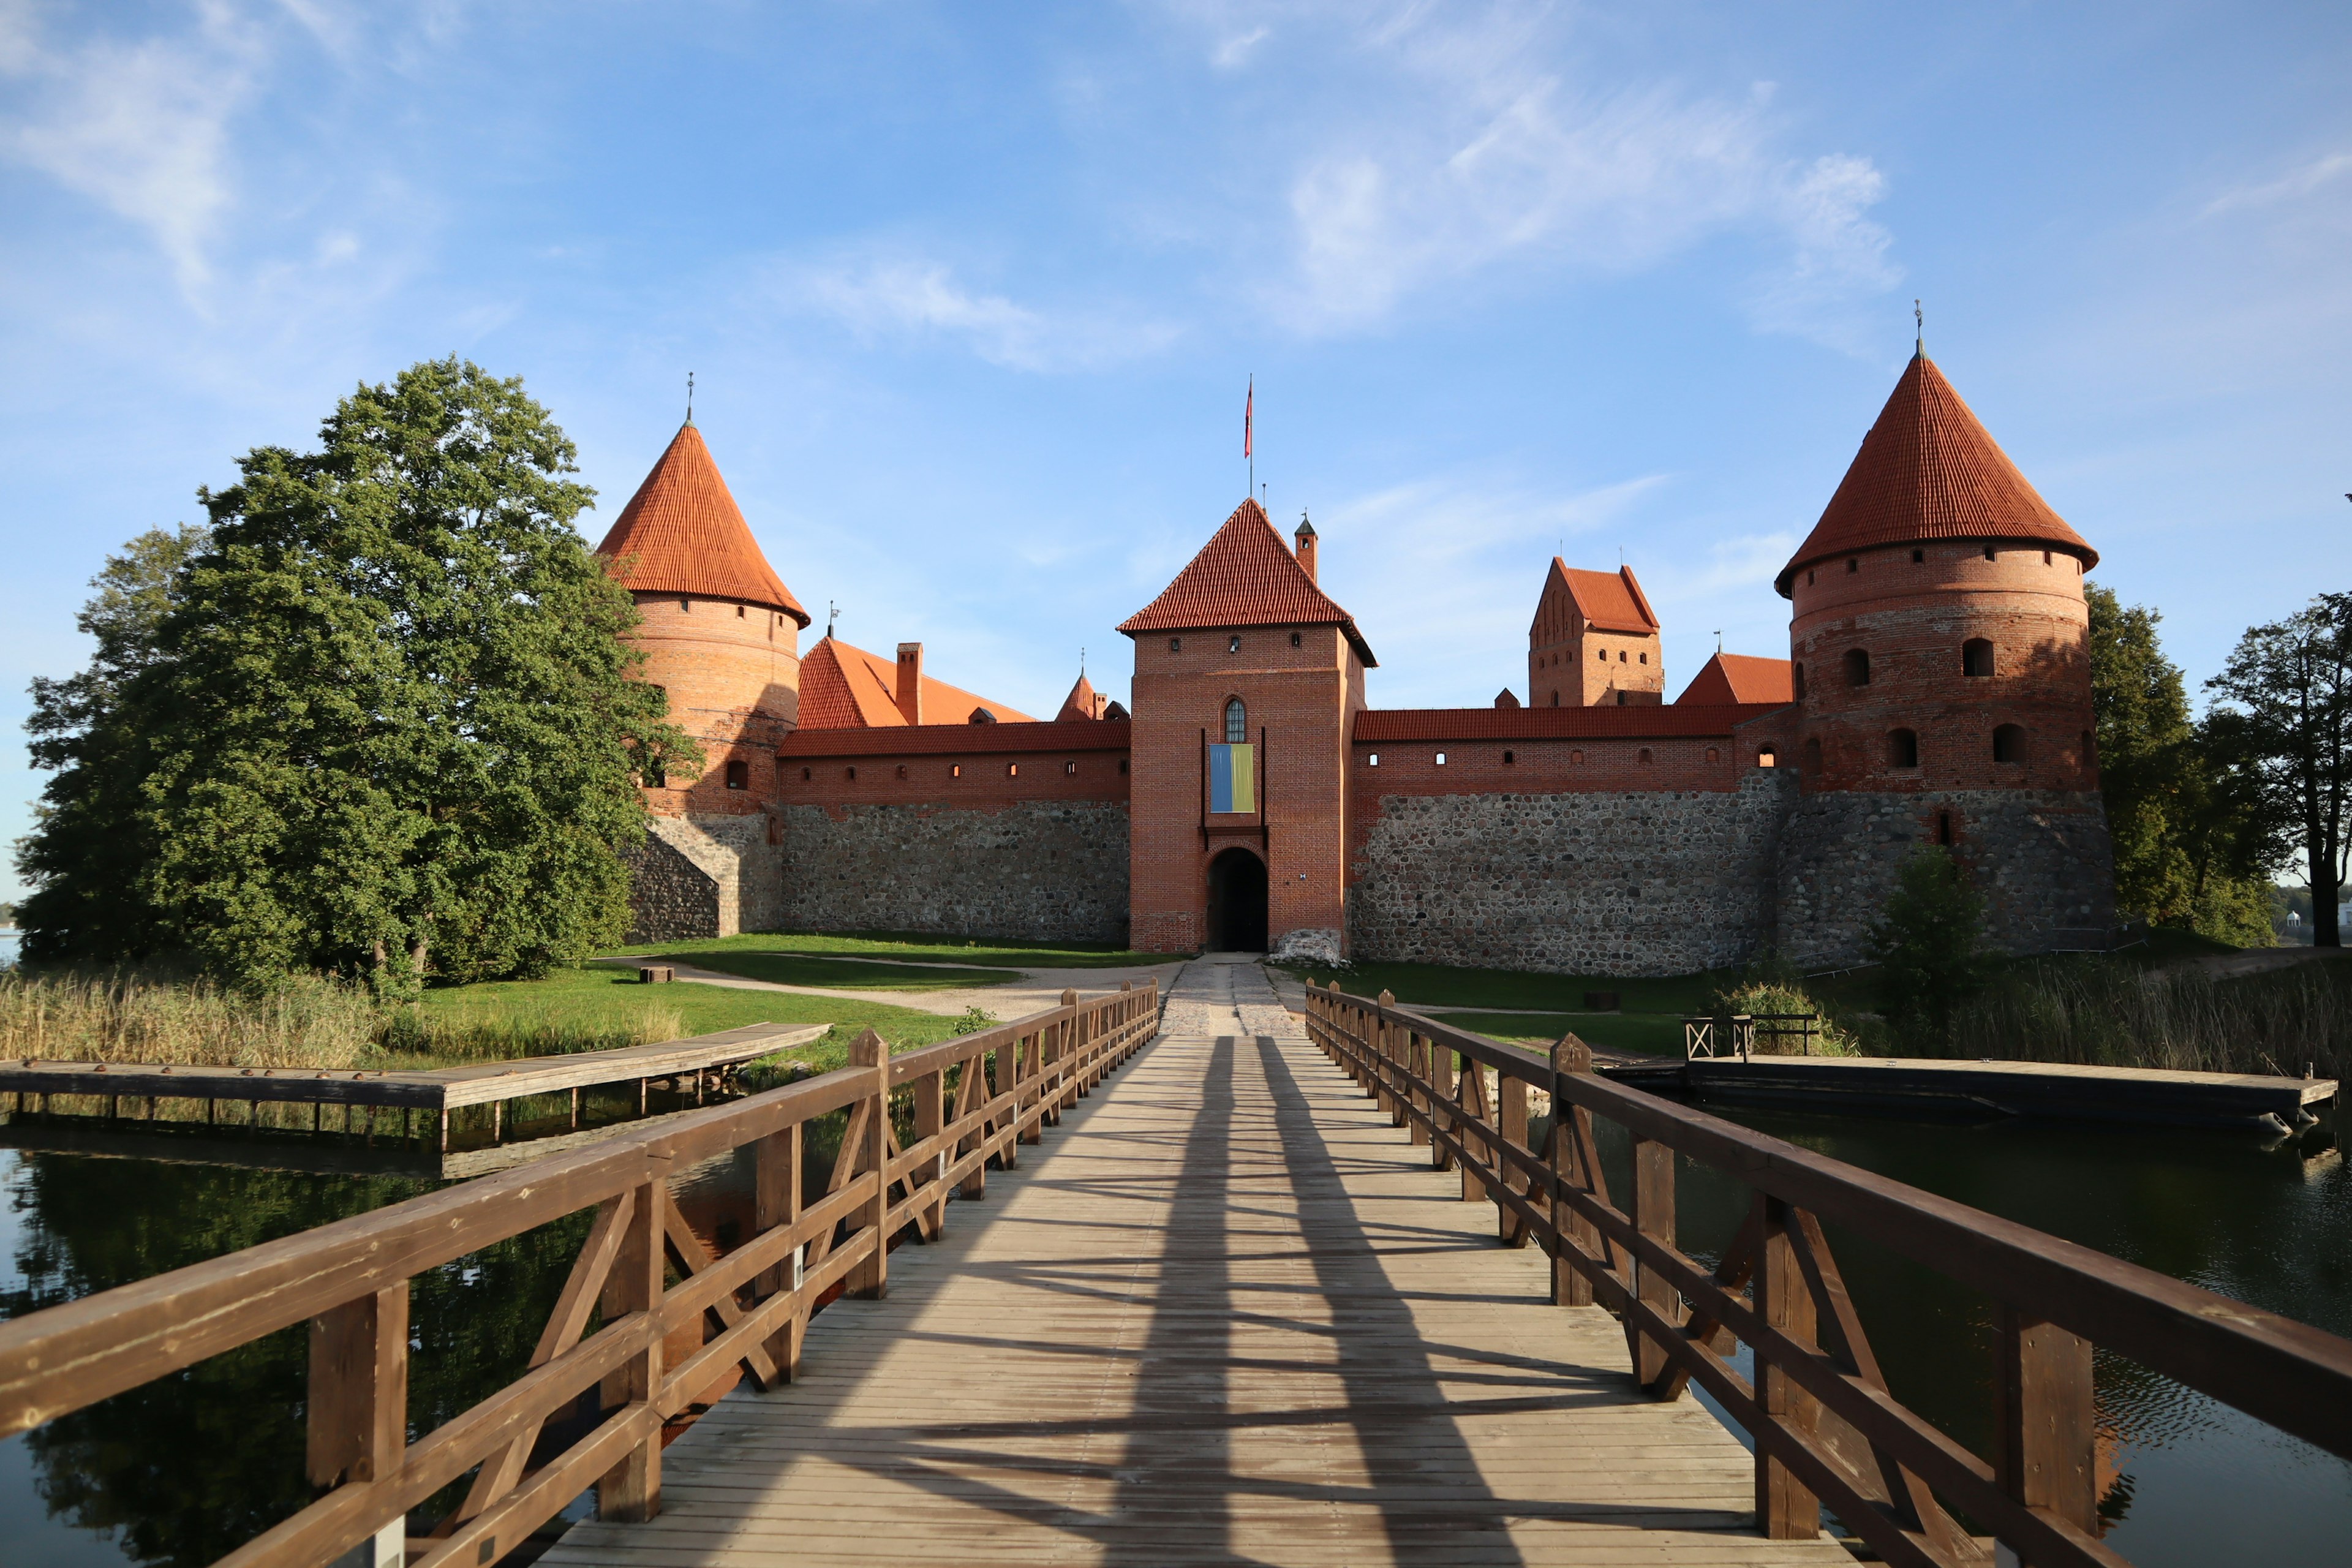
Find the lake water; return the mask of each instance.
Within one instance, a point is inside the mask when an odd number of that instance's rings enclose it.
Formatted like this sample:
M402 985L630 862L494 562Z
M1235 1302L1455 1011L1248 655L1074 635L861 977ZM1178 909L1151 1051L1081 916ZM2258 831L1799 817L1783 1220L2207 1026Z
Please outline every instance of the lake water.
M2035 1125L1987 1127L1739 1110L1735 1119L1795 1142L2346 1335L2352 1335L2352 1178L2330 1124L2269 1151L2235 1135ZM0 1557L12 1568L116 1568L127 1562L197 1568L301 1506L303 1330L297 1328L0 1444ZM334 1175L47 1152L0 1152L0 1317L18 1314L412 1196L439 1184L410 1174ZM2097 1382L2111 1543L2143 1568L2345 1561L2352 1534L2352 1467L2118 1359L2101 1356ZM500 1386L523 1366L585 1228L584 1215L420 1278L415 1288L412 1416L426 1429ZM1989 1448L1990 1310L1921 1268L1831 1231L1831 1239L1895 1395L1981 1453ZM1745 1214L1744 1190L1686 1164L1679 1184L1682 1235L1690 1251L1711 1258ZM682 1205L735 1208L743 1173L721 1165L688 1183Z

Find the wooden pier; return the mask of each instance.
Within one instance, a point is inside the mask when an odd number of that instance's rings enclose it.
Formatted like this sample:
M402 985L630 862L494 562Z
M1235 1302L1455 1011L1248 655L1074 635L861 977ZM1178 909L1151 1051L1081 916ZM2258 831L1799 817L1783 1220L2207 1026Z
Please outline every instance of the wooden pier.
M286 1068L217 1068L176 1065L22 1059L0 1061L0 1094L11 1095L16 1111L49 1110L59 1098L102 1101L106 1117L119 1117L125 1100L152 1115L158 1101L198 1102L207 1123L215 1120L222 1104L307 1103L315 1109L330 1106L399 1110L402 1136L412 1129L407 1113L423 1112L432 1121L441 1150L448 1149L448 1112L472 1106L492 1106L493 1142L502 1134L504 1104L524 1098L569 1093L576 1123L581 1091L619 1084L635 1084L640 1115L646 1111L647 1087L654 1081L692 1079L698 1101L714 1079L750 1061L809 1043L829 1031L825 1025L788 1027L759 1023L715 1034L622 1048L492 1061L443 1069L322 1069Z
M1822 1532L1824 1509L1876 1559L1922 1568L2120 1568L2097 1523L2093 1350L2103 1347L2329 1452L2352 1457L2352 1342L1600 1078L1573 1036L1538 1057L1374 999L1310 990L1303 1018L1282 1012L1255 966L1195 963L1161 1016L1152 989L1080 998L994 1028L894 1056L869 1033L845 1068L0 1325L0 1437L309 1321L308 1474L317 1499L228 1554L223 1568L486 1568L509 1557L592 1486L598 1513L551 1546L550 1567L753 1568L803 1563L1832 1564L1852 1557ZM500 1240L586 1212L594 1215L528 1371L413 1439L407 1402L409 1280ZM1883 1245L1990 1305L1995 1451L1976 1454L1901 1404L1883 1379L1830 1235ZM1751 1189L1750 1217L1711 1268L1678 1247L1675 1177L1682 1162L1706 1163ZM748 1160L753 1190L726 1251L685 1222L671 1184L717 1159ZM804 1136L819 1118L838 1118L840 1153L822 1191L803 1189ZM1631 1175L1612 1195L1593 1131L1605 1119L1631 1134Z
M2242 1130L2275 1134L2299 1131L2315 1120L2309 1108L2336 1099L2336 1080L2017 1061L1751 1055L1695 1058L1602 1067L1602 1075L1631 1087L1696 1101L1806 1110L1991 1118L2016 1117Z

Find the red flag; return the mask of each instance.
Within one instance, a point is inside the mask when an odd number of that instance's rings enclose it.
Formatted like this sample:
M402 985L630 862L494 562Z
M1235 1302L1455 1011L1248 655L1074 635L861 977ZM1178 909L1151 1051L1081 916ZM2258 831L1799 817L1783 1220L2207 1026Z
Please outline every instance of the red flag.
M1246 458L1252 455L1253 442L1254 398L1254 374L1250 379L1245 403L1244 455Z

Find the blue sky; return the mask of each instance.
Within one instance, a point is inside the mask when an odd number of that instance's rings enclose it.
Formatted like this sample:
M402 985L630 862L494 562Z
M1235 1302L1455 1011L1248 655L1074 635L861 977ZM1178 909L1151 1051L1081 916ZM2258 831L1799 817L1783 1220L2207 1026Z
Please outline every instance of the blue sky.
M1285 525L1312 510L1326 582L1368 632L1381 706L1481 704L1524 678L1524 636L1547 557L1638 570L1664 619L1672 689L1714 648L1784 655L1786 611L1769 577L1815 519L1910 351L1912 299L1926 299L1929 351L2045 496L2105 555L2096 578L2163 612L2171 653L2201 680L2244 627L2352 580L2352 12L2340 5L339 5L331 0L79 5L0 0L1 726L21 722L26 681L85 657L72 617L103 554L140 530L195 516L194 492L257 443L305 443L341 392L452 350L526 381L578 441L601 531L676 427L692 369L700 425L772 563L812 611L839 600L844 637L875 649L919 637L943 679L1049 712L1086 649L1097 682L1123 696L1130 653L1111 627L1156 592L1242 497L1241 395L1257 377L1261 480ZM23 832L40 780L0 750L0 839Z

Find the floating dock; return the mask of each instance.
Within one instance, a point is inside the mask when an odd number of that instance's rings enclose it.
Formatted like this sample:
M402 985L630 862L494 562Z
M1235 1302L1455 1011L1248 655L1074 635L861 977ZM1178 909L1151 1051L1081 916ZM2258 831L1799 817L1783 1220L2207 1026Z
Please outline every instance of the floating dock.
M1633 1087L1687 1100L1814 1110L1990 1118L2014 1117L2293 1132L2315 1121L2311 1108L2336 1098L2336 1080L1998 1060L1753 1056L1746 1059L1698 1058L1601 1067L1602 1075Z
M441 1149L447 1148L448 1112L469 1106L491 1105L494 1142L502 1131L504 1104L513 1100L569 1092L576 1122L580 1090L635 1082L642 1116L650 1082L692 1079L697 1097L746 1062L810 1043L828 1032L829 1024L793 1027L759 1024L709 1035L616 1049L487 1062L453 1068L404 1070L236 1068L26 1059L0 1061L0 1095L13 1095L16 1111L51 1110L58 1096L102 1099L110 1116L119 1115L122 1100L143 1101L151 1117L156 1101L201 1101L210 1122L221 1103L292 1102L347 1108L358 1108L399 1110L404 1132L411 1112L423 1111L436 1120Z

